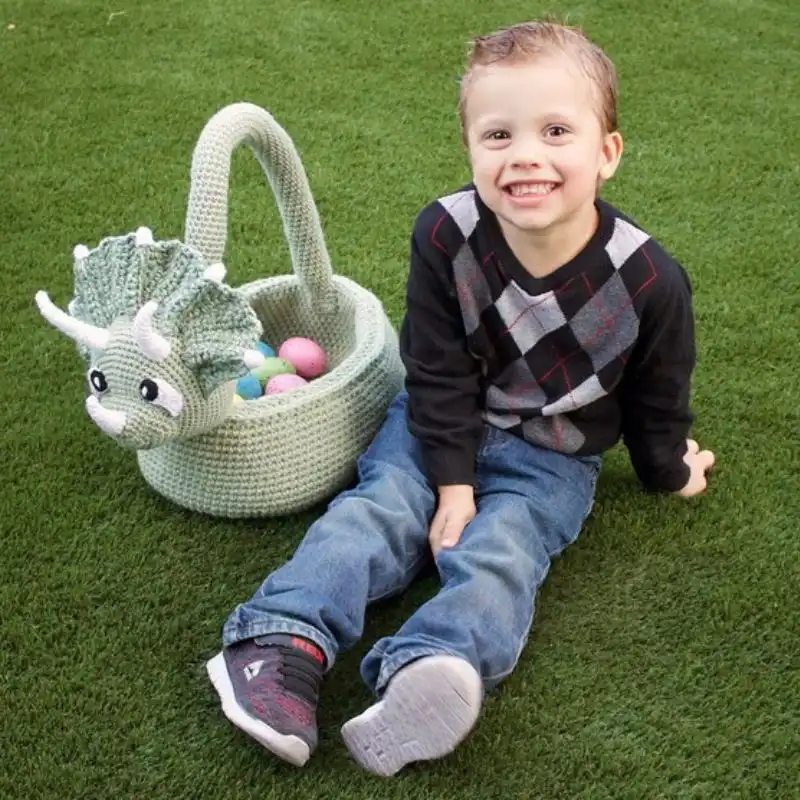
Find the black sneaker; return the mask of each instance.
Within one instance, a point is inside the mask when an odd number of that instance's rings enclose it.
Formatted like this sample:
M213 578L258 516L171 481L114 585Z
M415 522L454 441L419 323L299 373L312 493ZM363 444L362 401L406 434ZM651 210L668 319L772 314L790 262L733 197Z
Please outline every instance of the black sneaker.
M297 766L303 766L318 744L316 713L320 685L324 670L324 654L316 645L300 637L278 634L253 639L246 640L225 648L207 663L207 672L222 702L223 713L231 722L279 757Z

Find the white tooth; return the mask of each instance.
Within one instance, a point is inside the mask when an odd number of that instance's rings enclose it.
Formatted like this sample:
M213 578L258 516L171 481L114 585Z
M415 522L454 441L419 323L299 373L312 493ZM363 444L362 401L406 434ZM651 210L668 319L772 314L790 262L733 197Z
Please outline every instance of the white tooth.
M532 183L530 184L517 184L512 187L512 194L516 196L534 195L541 196L548 194L554 188L554 184L550 183Z

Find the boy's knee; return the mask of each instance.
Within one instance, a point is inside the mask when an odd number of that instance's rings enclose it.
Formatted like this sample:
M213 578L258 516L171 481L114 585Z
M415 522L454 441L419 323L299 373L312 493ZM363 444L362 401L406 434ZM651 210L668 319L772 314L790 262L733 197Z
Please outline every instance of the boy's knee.
M378 513L386 511L393 513L413 512L415 516L421 511L427 514L432 513L435 497L431 488L421 476L399 464L369 459L362 457L359 468L359 481L354 488L343 493L332 503L332 507L345 503L357 513Z
M529 534L522 537L514 535L513 529L505 526L501 517L497 519L497 535L467 527L456 547L441 550L437 556L437 564L444 577L452 576L457 580L470 578L475 581L478 587L488 587L480 594L490 597L506 597L510 591L516 594L524 594L529 586L536 585L549 565L547 554Z

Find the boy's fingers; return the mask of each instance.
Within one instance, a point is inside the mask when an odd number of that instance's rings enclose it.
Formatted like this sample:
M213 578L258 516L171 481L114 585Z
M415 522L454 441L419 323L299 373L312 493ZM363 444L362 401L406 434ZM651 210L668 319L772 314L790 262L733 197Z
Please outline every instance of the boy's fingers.
M457 544L463 531L463 525L460 529L458 526L451 525L444 530L442 538L442 546L451 547Z
M455 546L459 541L461 536L470 520L469 518L464 519L456 518L447 518L442 534L442 545L448 547Z
M699 445L695 440L691 439L687 439L687 453L691 455L697 454L699 451Z
M709 450L703 450L696 455L696 460L700 467L705 471L713 467L715 463L715 455Z
M693 477L684 489L679 492L680 495L686 498L690 498L698 495L704 492L707 487L707 481L703 472L700 476Z
M450 533L452 522L445 513L437 512L431 524L429 531L429 537L432 547L437 549L445 545L451 534Z

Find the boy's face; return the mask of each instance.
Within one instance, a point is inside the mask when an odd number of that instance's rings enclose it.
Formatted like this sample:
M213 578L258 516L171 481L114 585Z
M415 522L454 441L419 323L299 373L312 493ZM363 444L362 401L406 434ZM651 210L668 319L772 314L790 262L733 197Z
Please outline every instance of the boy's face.
M597 112L598 101L590 80L566 55L558 53L520 64L497 64L481 69L469 89L466 101L466 139L475 185L484 203L497 214L503 227L511 226L521 232L541 234L554 231L589 216L594 221L594 204L599 180L607 180L614 174L621 155L622 143L619 133L604 134Z

